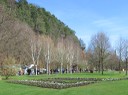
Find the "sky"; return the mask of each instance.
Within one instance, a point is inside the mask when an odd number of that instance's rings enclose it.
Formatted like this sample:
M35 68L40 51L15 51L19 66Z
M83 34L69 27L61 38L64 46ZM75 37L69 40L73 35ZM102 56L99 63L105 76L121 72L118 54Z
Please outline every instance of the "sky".
M60 20L70 27L72 29L75 31L77 37L82 39L85 43L87 47L88 46L90 42L92 36L98 33L99 32L105 32L106 34L109 38L113 48L114 47L115 47L120 37L124 38L128 38L128 0L27 0L28 2L44 8L52 14L53 14Z

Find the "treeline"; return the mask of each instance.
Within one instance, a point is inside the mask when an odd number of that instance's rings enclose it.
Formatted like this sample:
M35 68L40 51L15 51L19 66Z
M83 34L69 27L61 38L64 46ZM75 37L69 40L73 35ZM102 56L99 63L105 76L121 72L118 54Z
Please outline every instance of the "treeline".
M105 70L106 71L119 71L120 74L122 71L126 71L126 75L127 75L128 65L128 39L121 38L117 41L117 45L116 43L114 50L111 46L111 44L108 36L103 32L100 32L96 34L91 38L90 44L86 52L87 59L89 68L103 74Z

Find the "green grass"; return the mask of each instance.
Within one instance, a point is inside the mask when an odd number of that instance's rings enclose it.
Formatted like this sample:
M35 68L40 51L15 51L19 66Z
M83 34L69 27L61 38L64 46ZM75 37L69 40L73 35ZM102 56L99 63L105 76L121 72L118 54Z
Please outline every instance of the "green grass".
M126 81L122 81L106 82L98 83L86 86L77 87L65 89L60 90L52 89L43 88L35 87L28 86L22 85L13 84L5 83L5 81L0 81L0 95L127 95L128 91L127 89L128 81L124 80Z
M86 86L76 87L65 89L60 90L54 89L42 88L31 86L29 86L17 84L6 83L6 81L5 80L1 80L0 83L0 95L128 95L128 91L127 87L128 83L128 80L117 81L107 82L102 82L89 85ZM101 78L112 78L125 77L125 75L123 74L119 74L115 72L108 72L103 75L101 75L97 73L92 74L88 73L74 74L70 75L70 74L59 75L61 74L55 75L47 75L31 76L19 76L11 77L11 79L34 79L49 78L66 77L80 77Z
M76 77L83 78L119 78L126 77L125 74L125 73L118 74L120 73L117 72L104 72L104 75L102 75L98 73L81 73L67 74L55 74L49 75L45 74L36 76L34 75L30 76L26 75L24 76L20 76L10 77L10 79L20 79L18 80L25 79L35 79L50 78L68 78L66 77L71 78L78 78Z

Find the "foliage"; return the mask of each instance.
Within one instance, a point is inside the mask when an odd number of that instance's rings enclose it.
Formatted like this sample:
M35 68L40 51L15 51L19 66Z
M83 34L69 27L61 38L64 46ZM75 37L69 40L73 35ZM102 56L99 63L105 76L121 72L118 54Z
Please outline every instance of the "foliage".
M5 58L3 63L4 63L1 70L2 76L5 76L5 79L7 79L11 76L16 75L16 70L14 66L16 62L17 61L13 58L11 57L7 57L9 58Z
M28 0L16 0L18 1L12 0L1 0L0 3L1 4L5 4L6 7L10 9L11 9L12 12L15 17L16 18L17 18L31 26L34 31L37 32L41 33L42 34L48 35L52 37L52 39L57 40L55 39L61 37L62 34L66 36L72 36L73 39L78 42L78 38L75 35L75 34L74 30L71 29L61 21L54 16L54 15L49 12L44 9L46 8L40 8L40 7L33 4L30 4L26 1Z
M49 12L47 11L43 8L41 8L32 4L27 4L29 3L25 0L18 0L20 1L16 2L16 9L15 13L17 18L18 18L22 21L26 22L27 23L32 27L35 32L37 32L37 31L41 33L42 34L50 35L53 39L55 39L61 36L62 34L66 36L72 35L75 38L73 39L77 39L76 35L75 37L75 32L62 22L59 20L53 15Z
M80 45L83 50L86 48L85 45L84 41L81 39L79 39Z

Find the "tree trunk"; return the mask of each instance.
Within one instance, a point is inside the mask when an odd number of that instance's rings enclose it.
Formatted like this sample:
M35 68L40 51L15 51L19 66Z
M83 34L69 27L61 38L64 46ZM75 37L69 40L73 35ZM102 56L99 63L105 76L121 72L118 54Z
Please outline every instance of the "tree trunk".
M72 63L70 61L70 74L72 74Z
M104 71L103 65L103 62L101 63L102 69L102 76Z
M51 72L49 71L51 71L50 68L50 64L48 64L48 68L49 68L48 72L49 76Z
M63 69L63 63L61 61L61 71L60 71L62 75Z
M99 61L98 70L100 74L100 59Z
M67 63L67 68L66 72L67 74L69 70L68 65Z
M62 75L63 69L63 57L62 55L61 64L61 71L60 71Z
M49 73L48 64L48 59L47 62L47 74L49 74L48 71Z
M119 68L119 73L121 73L121 62L119 60L119 65L118 70Z
M102 76L104 71L103 60L103 56L101 59L101 63L102 73Z
M121 73L121 60L122 54L121 56L121 52L120 50L120 54L119 65L119 73Z
M126 76L127 74L127 57L126 59Z
M37 63L36 65L36 76L37 74Z

